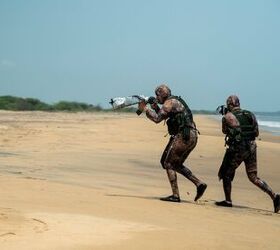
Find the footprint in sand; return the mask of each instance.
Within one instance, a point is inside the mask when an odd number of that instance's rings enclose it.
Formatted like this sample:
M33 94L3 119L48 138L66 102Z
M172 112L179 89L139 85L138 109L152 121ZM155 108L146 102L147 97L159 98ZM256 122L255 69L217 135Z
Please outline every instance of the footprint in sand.
M47 223L46 223L43 221L39 219L33 218L31 218L32 220L35 224L35 227L34 225L33 230L37 233L42 233L49 230L48 227Z
M25 176L22 178L26 179L37 180L45 180L47 179L34 177L29 176Z
M4 233L0 235L0 237L10 236L13 235L17 235L15 233L11 232L6 232L8 233Z
M33 172L31 173L43 170L40 168L36 169L33 169L28 172Z
M23 172L19 171L6 171L9 173L19 175L23 174Z
M0 214L0 220L3 219L8 219L8 218L7 214L1 213Z

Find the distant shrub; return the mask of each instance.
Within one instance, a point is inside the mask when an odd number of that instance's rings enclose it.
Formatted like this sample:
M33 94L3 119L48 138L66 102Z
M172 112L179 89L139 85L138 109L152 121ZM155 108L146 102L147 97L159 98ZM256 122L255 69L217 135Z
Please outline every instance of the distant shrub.
M51 109L50 105L47 104L40 101L41 100L30 98L24 98L9 96L1 96L0 99L0 109L7 110L12 110L16 111L17 110L22 111L41 110L49 110Z
M57 111L101 111L102 109L102 107L98 105L96 106L89 104L77 102L61 101L53 105L53 109Z
M57 103L53 105L50 105L40 101L39 99L31 98L25 98L10 96L0 96L0 109L4 110L23 111L30 111L34 110L43 111L99 111L103 109L99 106L94 106L89 104L76 102L72 102L62 101Z

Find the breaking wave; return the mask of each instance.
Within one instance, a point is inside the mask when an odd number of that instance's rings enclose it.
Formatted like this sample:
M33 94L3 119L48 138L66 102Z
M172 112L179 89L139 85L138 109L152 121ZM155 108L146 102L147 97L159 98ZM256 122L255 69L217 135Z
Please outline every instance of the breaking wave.
M274 121L268 121L258 120L258 124L261 126L264 126L272 128L280 128L280 122Z

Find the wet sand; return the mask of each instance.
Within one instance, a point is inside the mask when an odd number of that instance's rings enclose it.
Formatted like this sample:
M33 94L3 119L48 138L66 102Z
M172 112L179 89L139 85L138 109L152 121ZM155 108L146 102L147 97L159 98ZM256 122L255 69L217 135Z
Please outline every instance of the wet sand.
M280 214L273 214L272 202L268 196L248 181L243 163L238 170L233 185L233 208L216 207L213 202L223 199L222 183L218 181L217 174L224 152L224 140L219 122L208 116L193 116L201 133L198 144L186 163L194 173L209 185L205 194L199 202L193 202L197 190L192 183L180 176L178 180L182 202L178 203L161 202L159 198L170 194L170 189L166 174L159 164L161 154L168 140L165 125L151 123L144 115L109 113L55 113L33 112L12 112L0 111L0 243L1 249L101 249L140 249L280 249ZM280 170L279 165L280 137L262 131L258 142L258 154L259 174L275 191L280 192Z

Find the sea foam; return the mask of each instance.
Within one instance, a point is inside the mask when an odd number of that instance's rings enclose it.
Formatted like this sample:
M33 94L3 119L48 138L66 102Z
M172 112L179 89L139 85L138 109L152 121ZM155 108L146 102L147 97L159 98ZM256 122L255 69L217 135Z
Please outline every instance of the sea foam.
M258 120L258 124L261 126L264 126L274 128L280 128L280 122L272 121L268 121Z

